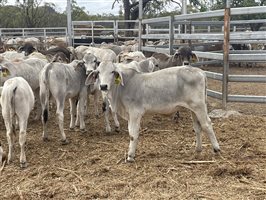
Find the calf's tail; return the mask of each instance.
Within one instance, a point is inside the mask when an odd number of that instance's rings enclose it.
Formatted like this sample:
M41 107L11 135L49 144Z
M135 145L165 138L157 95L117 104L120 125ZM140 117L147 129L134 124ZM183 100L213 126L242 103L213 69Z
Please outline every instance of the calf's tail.
M11 101L10 104L11 102L10 109L11 107L10 112L10 118L13 130L14 135L15 133L16 128L15 126L16 122L12 120L15 120L16 118L15 119L16 112L15 107L16 105L15 98L17 87L16 85L12 91L11 97Z
M42 113L43 122L46 123L47 123L48 119L49 107L49 98L50 94L49 85L49 71L51 70L52 66L52 64L51 64L47 66L44 71L41 75L40 80L40 99L42 107L43 112Z

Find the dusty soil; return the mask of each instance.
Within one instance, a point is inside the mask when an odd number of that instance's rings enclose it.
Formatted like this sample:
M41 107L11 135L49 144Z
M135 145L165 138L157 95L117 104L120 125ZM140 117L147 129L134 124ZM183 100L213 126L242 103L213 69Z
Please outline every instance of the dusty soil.
M19 199L114 199L262 199L266 199L266 104L245 104L229 103L227 109L239 111L241 115L234 115L227 118L213 118L212 122L221 147L221 155L214 155L208 139L204 134L203 141L204 151L200 154L194 153L195 141L190 114L186 109L180 109L180 117L176 123L171 116L151 115L145 116L142 121L140 140L138 145L136 161L132 163L124 163L129 141L126 121L120 119L122 129L119 133L113 132L106 135L103 118L96 119L92 111L86 120L87 132L83 133L68 130L69 122L69 110L65 110L65 125L67 137L70 141L69 145L62 146L59 141L59 129L54 114L54 110L51 111L49 122L49 142L43 142L41 138L42 130L42 125L40 121L29 120L27 140L27 154L28 167L22 171L19 166L19 154L20 150L17 139L15 147L15 161L9 165L5 165L0 174L0 199L14 200ZM232 84L229 91L238 94L254 94L266 96L266 84ZM259 67L251 68L231 68L233 73L266 74L266 67ZM0 138L6 151L7 146L4 123L1 117L0 122ZM208 111L221 108L221 102L208 97ZM214 81L209 81L210 88L219 90L221 84ZM222 70L216 67L217 71Z

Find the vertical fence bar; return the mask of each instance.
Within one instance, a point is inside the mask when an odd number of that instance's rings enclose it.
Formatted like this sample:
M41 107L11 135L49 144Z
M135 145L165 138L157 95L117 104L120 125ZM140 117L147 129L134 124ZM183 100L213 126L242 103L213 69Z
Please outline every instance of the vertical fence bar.
M92 38L92 43L94 46L94 23L95 22L91 21L91 32L92 36L91 34Z
M142 24L143 10L143 0L139 0L139 31L138 40L139 38L138 50L141 51L142 45L142 34L143 29L142 25L143 26Z
M114 39L114 43L117 44L118 40L118 33L117 28L118 30L117 24L117 20L114 20L113 25L113 27L114 31L113 29L114 35L113 33Z
M229 48L230 30L230 0L226 0L226 2L224 14L224 38L223 51L224 49L223 60L224 64L223 69L223 77L222 94L222 107L225 111L226 110L228 95L228 82L229 64Z
M188 26L189 32L189 34L192 34L192 22L190 21ZM189 47L192 48L192 41L190 40L188 40Z
M72 4L72 0L67 0L67 29L68 41L68 45L70 46L74 45L72 43L72 14L71 16L72 8L71 10L72 5L70 4Z
M169 54L172 55L173 55L174 51L173 47L174 41L174 16L169 16Z

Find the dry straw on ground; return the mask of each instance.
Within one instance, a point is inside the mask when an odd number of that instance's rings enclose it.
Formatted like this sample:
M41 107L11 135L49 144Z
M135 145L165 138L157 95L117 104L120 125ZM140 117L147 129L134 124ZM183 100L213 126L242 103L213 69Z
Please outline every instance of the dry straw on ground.
M59 129L56 122L54 109L50 112L49 127L50 142L43 142L41 138L42 130L41 122L30 119L28 129L26 154L28 162L28 167L22 171L19 167L19 149L17 138L15 148L15 161L1 169L0 182L0 200L56 199L74 199L78 200L89 199L224 199L254 199L263 200L266 196L266 118L265 114L266 108L265 104L229 104L229 109L239 111L241 115L212 119L213 125L222 150L221 155L217 156L213 154L208 138L204 134L203 141L203 151L200 155L194 153L195 141L190 114L187 110L180 109L180 117L177 122L173 121L171 116L151 115L145 116L142 121L140 139L137 151L136 163L124 163L129 141L126 122L120 118L123 130L119 133L113 132L109 134L104 133L104 118L96 119L92 111L86 120L87 133L66 130L66 134L71 143L62 147L59 141ZM255 91L253 86L244 85L245 90L251 90L266 96L265 84L258 84ZM7 148L4 123L0 118L0 139L5 149ZM208 103L209 111L220 108L219 102L209 98ZM67 130L69 120L69 111L65 110L65 126ZM242 92L243 87L232 85L233 90ZM210 87L219 88L220 84L209 82ZM266 74L266 71L259 68L260 73Z

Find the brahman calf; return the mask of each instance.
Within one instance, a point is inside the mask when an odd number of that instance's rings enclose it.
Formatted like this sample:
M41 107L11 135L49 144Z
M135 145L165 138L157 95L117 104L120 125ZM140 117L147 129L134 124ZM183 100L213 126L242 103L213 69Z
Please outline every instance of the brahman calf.
M7 139L9 147L8 158L7 162L10 163L13 157L12 153L14 140L16 118L18 120L19 128L19 143L21 148L20 159L20 164L21 168L27 167L25 151L26 133L28 119L30 113L34 106L34 95L32 90L29 84L24 78L20 77L15 77L6 81L3 86L1 97L2 114L3 116L6 128Z
M35 120L40 119L41 113L41 108L39 96L39 74L41 70L47 63L45 60L36 58L30 58L25 60L21 60L16 62L12 62L0 56L0 64L2 68L3 74L1 81L4 82L9 79L13 77L22 77L28 82L32 89L35 95L36 99L36 113Z
M86 74L85 66L83 61L75 60L68 64L56 62L47 64L40 73L40 97L42 108L43 137L44 140L48 140L47 131L48 110L49 106L49 93L53 96L56 102L57 109L56 112L58 118L62 144L68 144L64 130L64 108L65 100L68 99L70 100L70 108L71 116L70 129L75 127L74 120L76 109L76 103L79 102L78 110L80 119L80 128L83 132L85 130L84 115L84 103L86 102L87 94L87 87L85 86Z
M188 65L192 62L197 61L198 61L198 58L195 53L193 53L190 47L186 46L182 46L176 51L174 55L170 55L162 53L158 53L156 52L151 56L155 58L159 61L159 68L162 69L175 66Z
M130 138L129 150L127 160L132 162L134 159L139 135L140 123L142 116L146 113L151 113L170 114L176 112L178 106L186 107L192 111L193 126L196 134L196 150L201 152L202 148L201 130L207 133L215 152L221 151L212 127L211 121L207 114L206 97L206 74L200 69L189 66L173 67L149 73L140 73L133 69L119 67L111 62L101 62L98 68L87 77L85 84L88 85L92 83L98 78L100 83L101 90L105 92L110 104L112 111L119 114L123 118L128 121L128 127Z

